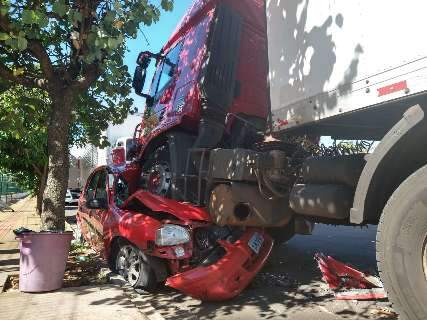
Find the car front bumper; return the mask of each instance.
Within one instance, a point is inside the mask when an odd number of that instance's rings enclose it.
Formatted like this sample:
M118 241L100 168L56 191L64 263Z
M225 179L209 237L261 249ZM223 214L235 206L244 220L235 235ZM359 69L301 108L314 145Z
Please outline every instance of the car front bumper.
M185 272L177 274L168 278L165 284L193 297L205 301L220 301L230 299L241 293L264 265L271 252L273 245L273 239L261 229L251 228L245 231L241 238L234 243L230 243L226 241L218 241L221 246L223 246L226 251L225 255L214 264L207 266L200 266ZM264 240L262 245L258 254L254 253L252 249L249 247L248 242L255 233L261 234Z

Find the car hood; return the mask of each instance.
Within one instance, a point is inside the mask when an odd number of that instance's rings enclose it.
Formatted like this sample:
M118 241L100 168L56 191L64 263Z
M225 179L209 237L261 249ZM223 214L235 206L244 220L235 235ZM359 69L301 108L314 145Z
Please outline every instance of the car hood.
M157 212L163 212L168 213L183 221L197 221L212 222L209 214L206 210L202 208L196 207L188 203L179 202L175 200L165 198L151 193L143 190L135 192L124 204L123 206L126 210L126 206L134 200L136 199L138 200L151 210Z

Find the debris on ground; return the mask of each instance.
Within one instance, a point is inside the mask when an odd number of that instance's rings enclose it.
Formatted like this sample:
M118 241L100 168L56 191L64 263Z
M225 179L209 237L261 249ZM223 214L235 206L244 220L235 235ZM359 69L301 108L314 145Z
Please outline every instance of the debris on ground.
M315 253L315 259L322 274L322 278L329 286L329 288L335 291L335 296L337 300L374 300L387 298L387 294L380 279L367 273L362 272L329 256L327 256L322 253Z
M108 281L108 276L110 271L104 261L90 248L77 242L73 242L71 247L69 256L67 262L64 278L63 286L64 288L71 287L76 287L90 285L97 285L106 284ZM5 291L18 290L19 286L19 275L10 275L5 287Z
M384 288L373 288L371 289L352 289L352 290L336 292L335 296L337 300L374 300L383 299L387 298L387 294Z
M252 287L266 287L264 286L272 287L272 286L276 287L280 287L289 288L295 286L295 281L289 278L289 276L285 274L279 274L267 272L259 272L254 279L251 284Z
M382 308L380 309L376 309L371 311L371 314L379 319L396 320L398 319L398 314L391 310L390 310Z

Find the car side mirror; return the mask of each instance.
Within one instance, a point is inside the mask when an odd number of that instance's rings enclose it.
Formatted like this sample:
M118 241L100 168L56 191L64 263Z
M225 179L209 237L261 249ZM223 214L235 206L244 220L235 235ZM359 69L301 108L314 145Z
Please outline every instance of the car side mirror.
M98 199L91 199L87 201L87 207L90 209L108 209L108 203L106 199L100 198Z

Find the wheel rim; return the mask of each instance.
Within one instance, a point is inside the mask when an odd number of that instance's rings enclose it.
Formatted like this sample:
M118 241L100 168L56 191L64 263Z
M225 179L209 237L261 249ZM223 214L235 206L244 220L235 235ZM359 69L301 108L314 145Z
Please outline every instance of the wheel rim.
M139 280L142 268L141 267L142 262L139 253L136 248L130 245L124 245L120 250L117 256L116 264L116 268L119 274L124 277L127 282L132 286L135 286L138 281Z
M149 174L147 186L149 191L156 194L164 196L168 193L171 183L171 171L167 163L163 162L163 163L157 165L151 170Z

